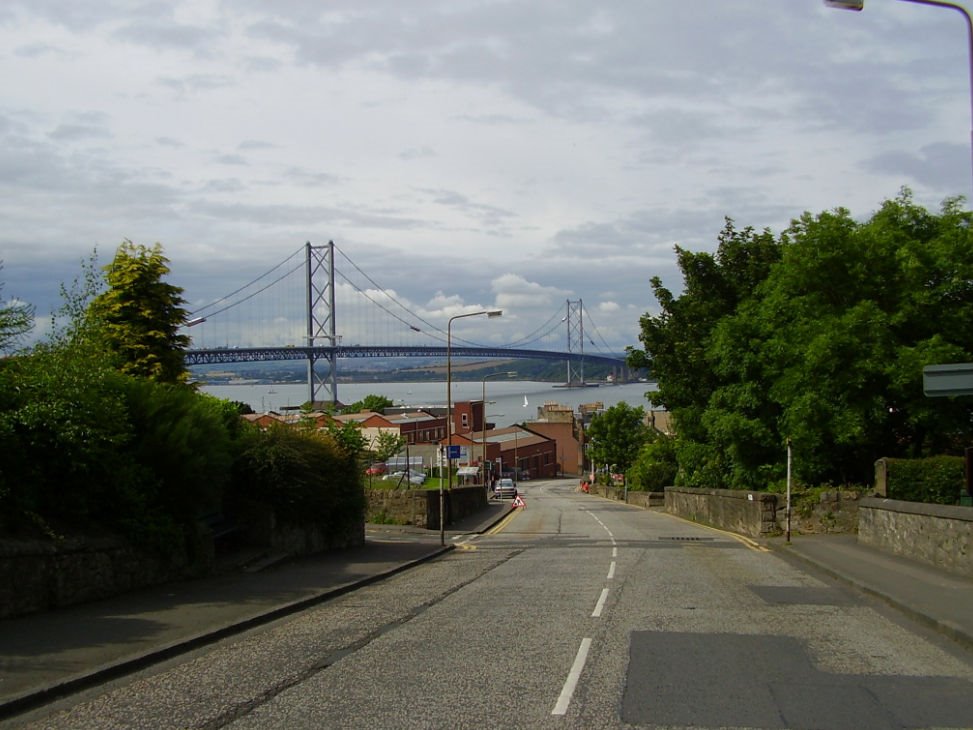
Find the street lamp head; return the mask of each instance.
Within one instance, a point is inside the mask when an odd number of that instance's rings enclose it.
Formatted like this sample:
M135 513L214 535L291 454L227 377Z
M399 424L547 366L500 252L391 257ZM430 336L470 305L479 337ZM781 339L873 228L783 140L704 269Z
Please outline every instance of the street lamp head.
M857 11L863 10L864 4L864 0L824 0L824 4L829 7Z
M469 312L453 316L448 319L448 325L451 325L452 321L457 319L469 317L487 315L489 319L502 316L502 310L479 310L481 311Z

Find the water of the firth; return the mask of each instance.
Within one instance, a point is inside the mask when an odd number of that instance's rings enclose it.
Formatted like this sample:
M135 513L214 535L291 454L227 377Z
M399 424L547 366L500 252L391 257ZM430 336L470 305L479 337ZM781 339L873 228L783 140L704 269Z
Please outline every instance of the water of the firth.
M651 408L645 394L654 388L656 384L644 382L583 388L554 387L553 383L530 381L509 381L498 378L486 380L487 417L499 427L537 418L537 408L548 402L554 402L577 410L580 404L601 403L606 409L623 401L633 407ZM344 403L353 403L371 394L385 396L396 404L420 407L424 405L446 406L446 386L445 381L405 382L338 383L338 399ZM307 384L236 384L232 385L203 385L201 390L217 397L249 404L258 413L289 407L297 407L308 400L309 393ZM482 399L483 381L453 381L452 386L452 402Z

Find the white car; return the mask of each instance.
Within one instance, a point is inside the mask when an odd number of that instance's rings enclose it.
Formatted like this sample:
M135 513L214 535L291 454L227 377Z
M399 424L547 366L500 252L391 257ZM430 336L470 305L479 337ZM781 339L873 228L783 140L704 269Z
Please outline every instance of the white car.
M515 482L509 478L503 478L498 481L494 487L494 496L502 499L506 497L515 498L518 493Z

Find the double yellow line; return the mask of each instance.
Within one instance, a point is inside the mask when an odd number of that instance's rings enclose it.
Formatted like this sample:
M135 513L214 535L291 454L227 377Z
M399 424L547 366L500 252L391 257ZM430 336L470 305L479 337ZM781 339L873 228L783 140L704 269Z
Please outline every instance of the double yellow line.
M487 535L493 535L500 532L519 514L520 510L511 510L501 521L484 533Z
M770 549L749 537L725 530L700 523L675 515L667 513L661 513L669 517L683 521L698 527L707 529L729 537L741 543L750 549L759 552L770 552Z

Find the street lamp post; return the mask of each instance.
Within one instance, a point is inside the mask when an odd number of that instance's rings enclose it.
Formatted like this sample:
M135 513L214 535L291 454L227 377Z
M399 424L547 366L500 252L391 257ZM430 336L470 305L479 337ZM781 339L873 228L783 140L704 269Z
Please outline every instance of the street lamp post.
M451 327L454 320L467 317L487 315L490 319L502 316L502 310L484 310L452 316L448 321L447 328L447 407L446 411L447 425L447 461L448 487L451 493L452 487L452 459L449 452L452 445L452 412L451 389ZM442 481L440 478L440 497L439 501L441 545L445 546L445 517L444 513L445 499Z
M514 477L515 483L519 482L519 476L520 472L518 452L518 441L519 425L514 423L514 436L515 445L514 452Z
M973 170L973 19L965 8L959 4L942 0L900 0L905 2L946 8L955 10L963 15L967 28L970 90L971 118L971 170ZM864 0L824 0L825 5L829 7L857 11L864 10Z
M481 437L481 469L484 488L486 489L486 439L485 435L486 425L486 392L485 388L486 380L492 378L501 376L511 378L516 377L517 373L514 371L507 371L488 374L482 378L482 395L483 411Z

